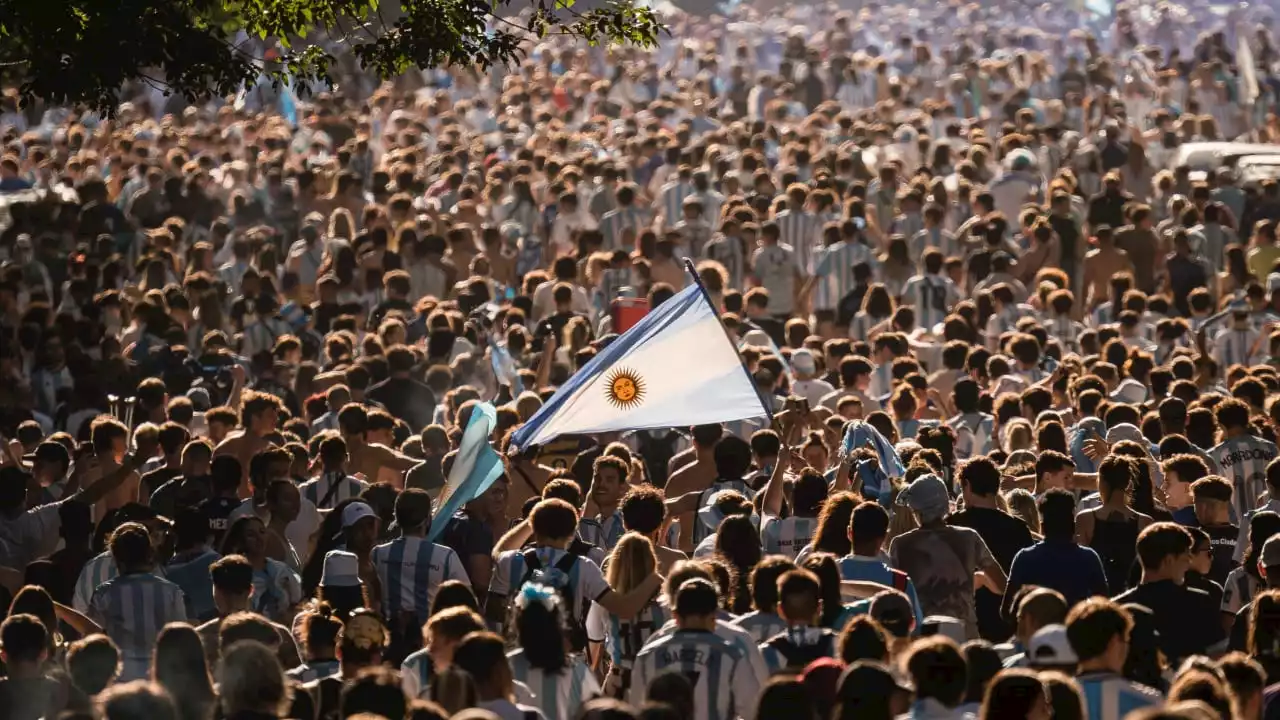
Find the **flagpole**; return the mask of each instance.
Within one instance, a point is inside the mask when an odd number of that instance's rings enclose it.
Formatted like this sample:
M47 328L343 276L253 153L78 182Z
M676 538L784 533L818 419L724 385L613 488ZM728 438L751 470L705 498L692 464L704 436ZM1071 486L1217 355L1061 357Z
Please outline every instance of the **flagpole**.
M737 346L722 322L719 322L726 339L734 350L738 357L743 371L750 385L756 393L762 408L769 419L770 425L774 424L773 414L760 391ZM684 261L687 270L698 288L703 299L712 309L718 321L720 321L720 311L712 300L698 273L692 260L686 257Z

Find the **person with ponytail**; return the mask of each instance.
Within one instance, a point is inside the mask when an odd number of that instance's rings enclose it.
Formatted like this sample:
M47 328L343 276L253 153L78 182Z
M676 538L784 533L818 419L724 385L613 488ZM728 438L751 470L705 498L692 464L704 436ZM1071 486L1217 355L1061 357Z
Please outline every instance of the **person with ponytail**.
M587 620L587 632L590 641L605 644L609 666L604 685L610 697L624 698L629 685L630 670L636 656L652 634L672 618L669 611L656 597L642 610L632 617L623 617L610 613L597 604L593 604ZM628 532L618 541L606 563L606 581L618 592L625 593L637 586L648 576L657 572L657 560L652 543L648 537L636 532Z
M286 675L300 684L336 674L339 670L339 662L336 655L337 638L344 625L329 603L320 601L310 610L301 615L301 632L305 659L302 665L287 671Z
M568 654L567 630L559 593L551 587L531 582L524 585L515 598L516 617L515 622L519 647L507 655L513 679L528 686L536 695L536 703L548 720L569 720L576 717L581 704L600 694L601 689L592 672L581 660Z

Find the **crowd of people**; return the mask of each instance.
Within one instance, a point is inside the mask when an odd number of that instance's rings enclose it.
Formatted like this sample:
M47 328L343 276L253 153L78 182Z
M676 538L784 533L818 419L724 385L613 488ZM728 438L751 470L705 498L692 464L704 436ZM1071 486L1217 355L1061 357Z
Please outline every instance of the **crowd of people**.
M1280 62L1268 7L1122 3L1115 7L992 0L980 4L736 5L708 18L672 11L658 47L592 46L555 34L528 40L522 65L415 71L380 85L353 71L307 97L265 87L200 104L128 86L114 115L0 99L0 608L0 718L177 719L733 720L1280 718L1280 184L1196 143L1280 140ZM762 400L760 416L716 424L570 436L519 449L510 436L636 320L695 282L704 289ZM494 411L502 475L452 516L437 514L470 420ZM671 374L699 359L670 357Z

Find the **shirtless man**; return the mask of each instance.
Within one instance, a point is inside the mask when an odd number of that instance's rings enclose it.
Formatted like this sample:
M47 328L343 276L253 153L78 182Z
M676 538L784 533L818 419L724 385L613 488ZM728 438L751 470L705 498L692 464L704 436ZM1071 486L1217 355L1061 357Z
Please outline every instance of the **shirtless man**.
M367 410L368 421L366 435L366 444L382 446L390 448L394 446L394 433L396 421L388 412L380 409ZM404 487L404 470L385 466L380 469L378 478L369 478L368 483L387 482L401 489ZM415 457L414 464L418 462Z
M508 518L521 518L524 504L531 498L540 496L554 469L537 462L537 451L508 456L507 473L510 481L508 488L506 514Z
M339 430L347 444L350 461L348 466L350 474L364 478L368 482L376 482L385 468L394 474L389 476L394 486L398 489L404 488L404 473L418 464L418 460L390 448L385 445L368 441L368 410L362 405L351 403L342 408L338 415Z
M91 423L91 442L103 477L110 477L121 467L129 445L129 431L123 423L111 417L101 416ZM94 517L100 520L109 512L129 503L139 502L140 482L141 476L137 471L131 471L119 482L104 493L95 493L96 499L94 510ZM139 465L144 458L138 458Z
M1084 262L1084 285L1086 297L1086 311L1091 311L1108 298L1110 278L1116 273L1133 271L1133 265L1127 252L1114 246L1112 228L1104 225L1095 228L1096 247L1086 254Z
M677 497L691 492L705 490L715 481L717 474L714 461L714 447L723 435L723 429L719 424L696 426L692 428L694 460L671 475L665 489L667 498ZM691 553L694 548L693 533L696 511L688 511L677 515L676 520L679 524L679 536L678 549L686 553Z
M275 431L283 405L280 399L273 395L252 391L245 391L243 398L240 417L241 427L230 433L216 448L214 455L234 455L241 463L243 472L239 494L242 499L250 497L249 474L250 462L254 455L271 444L267 436Z

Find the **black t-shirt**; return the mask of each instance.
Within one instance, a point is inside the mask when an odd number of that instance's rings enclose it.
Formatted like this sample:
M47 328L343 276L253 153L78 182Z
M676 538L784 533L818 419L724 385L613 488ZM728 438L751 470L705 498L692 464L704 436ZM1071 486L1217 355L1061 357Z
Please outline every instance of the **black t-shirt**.
M166 466L163 466L142 475L140 481L141 486L140 490L144 497L149 498L157 490L162 486L180 474L180 469Z
M213 547L219 547L229 525L228 519L230 515L241 503L237 498L215 497L204 501L199 506L200 510L208 520L210 532L214 535Z
M1116 597L1115 601L1120 604L1137 603L1150 609L1159 635L1160 648L1175 666L1190 655L1203 653L1225 637L1220 620L1220 606L1214 603L1212 597L1205 591L1175 584L1170 579L1141 585Z
M150 498L150 506L162 515L172 518L177 508L198 507L212 495L208 477L193 477L189 478L178 476L157 488Z
M38 720L48 714L56 714L59 709L52 706L57 695L57 683L51 679L43 677L28 679L0 678L0 708L4 709L3 716L8 720Z
M1239 565L1233 560L1238 543L1239 527L1229 524L1212 526L1204 526L1200 528L1210 536L1211 550L1211 567L1208 575L1209 579L1220 585L1225 583L1228 574Z
M441 543L453 550L465 564L472 555L491 555L494 544L493 533L488 525L461 512L452 517L441 535Z
M1035 540L1025 522L1013 516L996 509L972 507L953 514L947 518L948 525L970 528L979 534L1006 575L1017 552L1034 544ZM1008 638L1013 629L1003 618L1000 611L1002 596L980 587L975 592L975 610L978 620L979 632L984 639L995 641Z

